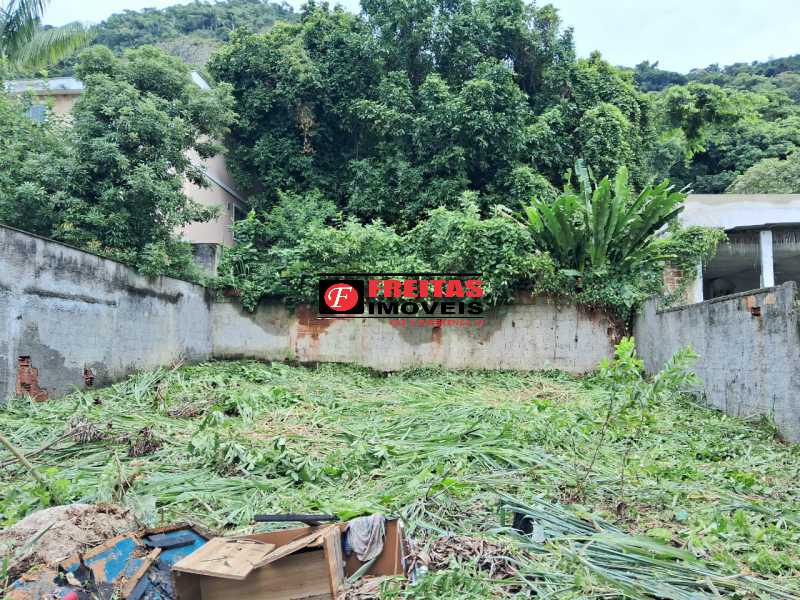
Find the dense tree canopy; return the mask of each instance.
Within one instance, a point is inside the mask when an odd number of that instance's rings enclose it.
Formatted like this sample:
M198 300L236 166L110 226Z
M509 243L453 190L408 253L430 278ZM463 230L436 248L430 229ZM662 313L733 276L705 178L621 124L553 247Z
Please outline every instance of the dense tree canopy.
M727 191L733 193L746 193L750 194L765 193L792 194L800 194L800 152L795 152L786 159L772 158L763 159L753 165L736 178Z
M476 191L483 210L496 203L518 204L535 192L549 195L577 156L586 156L600 176L613 173L627 163L638 183L648 179L648 158L654 139L648 100L621 71L605 63L598 55L576 62L569 28L564 30L552 6L537 7L518 0L414 0L364 0L362 16L310 3L297 24L282 24L264 34L236 33L209 64L214 76L233 85L238 120L229 139L230 165L257 208L269 209L282 191L304 194L317 190L347 213L366 220L377 217L409 228L431 208L456 205L463 191Z
M0 156L0 222L21 228L42 235L51 235L59 218L58 212L62 207L76 201L64 184L65 179L71 178L76 168L74 149L69 142L70 130L63 122L50 120L45 126L35 122L26 114L27 103L0 93Z
M761 160L770 159L781 161L800 145L800 104L800 55L758 63L732 65L724 68L717 65L691 71L687 76L657 68L657 63L641 62L633 72L637 84L641 89L652 92L661 142L653 156L653 168L660 176L667 176L680 186L687 185L698 193L722 193L744 172Z

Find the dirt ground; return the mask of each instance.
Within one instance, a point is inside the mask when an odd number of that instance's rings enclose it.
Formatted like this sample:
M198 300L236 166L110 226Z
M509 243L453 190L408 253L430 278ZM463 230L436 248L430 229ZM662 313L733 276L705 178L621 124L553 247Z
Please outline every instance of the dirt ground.
M40 564L53 564L78 552L83 551L121 533L137 529L139 525L131 511L111 504L102 504L94 505L78 503L49 508L35 512L11 527L0 532L0 555L10 555L9 575L12 580L17 576ZM47 529L35 543L29 544L33 537Z

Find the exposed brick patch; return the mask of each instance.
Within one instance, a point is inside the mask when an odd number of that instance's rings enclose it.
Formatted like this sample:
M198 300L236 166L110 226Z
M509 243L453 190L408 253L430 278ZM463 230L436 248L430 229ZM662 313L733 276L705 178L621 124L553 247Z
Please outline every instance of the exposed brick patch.
M664 269L664 280L665 286L668 292L675 292L682 284L684 275L682 270L671 266L666 266Z
M92 388L94 384L95 377L93 371L89 368L85 367L83 372L85 387L88 388Z
M47 392L41 389L38 384L38 369L32 366L30 356L18 356L18 369L16 387L16 394L19 396L27 395L32 397L38 401L44 401L48 399Z

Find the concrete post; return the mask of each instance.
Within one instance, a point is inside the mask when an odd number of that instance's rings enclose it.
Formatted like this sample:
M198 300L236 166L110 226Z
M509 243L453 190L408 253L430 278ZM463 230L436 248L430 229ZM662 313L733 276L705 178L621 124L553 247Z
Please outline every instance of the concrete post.
M703 284L703 272L702 263L698 263L696 267L696 272L694 280L687 291L688 292L689 300L693 303L699 303L704 301Z
M218 267L221 255L221 245L214 243L192 243L192 249L194 261L198 267L211 277L216 277L218 273Z
M771 230L761 230L759 239L760 243L761 273L760 286L762 287L773 287L775 284L773 258L773 242Z

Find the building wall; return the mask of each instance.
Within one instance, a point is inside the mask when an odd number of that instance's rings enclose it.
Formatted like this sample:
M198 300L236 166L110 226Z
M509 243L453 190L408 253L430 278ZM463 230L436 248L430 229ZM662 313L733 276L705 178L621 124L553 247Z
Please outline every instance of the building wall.
M63 95L54 95L49 97L52 98L52 103L51 107L54 113L62 115L71 113L75 103L79 96L75 94L67 94Z
M17 392L18 381L30 385L51 397L85 386L87 377L96 385L108 384L138 370L155 369L182 357L192 361L211 357L210 299L203 287L168 277L145 278L129 267L56 242L0 226L0 399Z
M793 281L779 286L731 295L680 308L658 311L655 302L650 301L636 321L634 331L639 351L649 373L656 373L677 350L689 345L700 355L694 370L703 382L703 391L710 404L730 414L745 417L763 415L772 416L785 438L800 442L800 332L798 284Z
M234 241L231 227L234 221L234 209L236 205L236 199L212 181L208 187L204 188L195 185L188 181L183 182L183 194L205 207L217 207L218 212L216 218L207 222L194 222L183 227L179 233L182 239L193 243L212 244L218 244L232 247Z
M421 366L438 366L457 369L501 369L524 370L558 369L577 374L585 373L595 368L601 359L612 355L618 331L617 325L601 313L583 310L571 305L560 305L542 297L529 302L499 307L488 314L482 327L445 326L436 328L428 326L395 327L384 319L359 319L337 320L317 319L308 307L301 307L293 312L276 302L263 302L254 313L245 312L236 302L215 303L212 308L212 337L215 356L221 358L251 357L272 360L291 359L302 363L341 362L356 364L383 371L390 371Z

